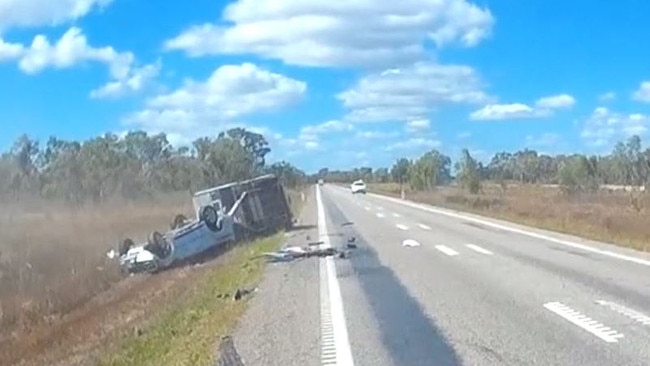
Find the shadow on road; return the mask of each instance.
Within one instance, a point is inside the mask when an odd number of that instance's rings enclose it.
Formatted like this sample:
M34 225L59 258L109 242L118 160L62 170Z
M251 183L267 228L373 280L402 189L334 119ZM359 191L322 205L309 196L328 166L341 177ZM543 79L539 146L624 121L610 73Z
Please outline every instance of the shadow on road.
M348 276L355 276L359 282L371 306L378 326L381 332L383 345L390 355L395 365L424 366L462 365L455 352L432 320L428 318L419 303L409 293L391 269L381 264L374 249L365 243L363 239L356 231L353 226L348 226L345 237L357 237L358 249L354 250L348 257L353 271ZM339 208L324 196L325 206L334 225L338 226L342 223L349 222ZM343 241L334 245L345 245Z

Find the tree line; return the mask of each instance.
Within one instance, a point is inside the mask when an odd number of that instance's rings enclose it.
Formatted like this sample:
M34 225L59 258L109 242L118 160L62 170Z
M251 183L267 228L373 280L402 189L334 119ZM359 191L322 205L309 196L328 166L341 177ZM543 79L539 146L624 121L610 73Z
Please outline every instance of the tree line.
M481 182L487 180L504 184L511 181L534 184L557 184L567 193L594 191L602 185L644 186L650 182L650 148L643 148L641 139L637 134L628 139L617 143L610 154L605 155L565 154L553 155L541 154L531 149L526 149L515 152L497 152L486 165L473 157L467 149L463 149L459 161L453 163L451 158L435 149L425 153L417 159L400 158L389 168L377 168L363 167L345 171L331 171L327 168L321 169L315 176L333 182L350 182L359 179L369 182L385 183L390 182L406 184L416 190L430 190L437 186L454 182L473 193L481 192Z
M173 147L164 133L150 134L143 131L132 131L121 137L114 134L107 134L82 141L65 140L52 136L44 143L25 135L20 136L9 150L0 156L0 198L18 200L25 197L33 197L64 201L71 204L99 203L116 198L131 200L151 197L155 194L178 191L194 191L233 181L248 179L261 174L270 173L277 174L286 186L295 187L306 182L307 174L285 161L269 164L265 160L271 149L264 136L242 128L233 128L218 134L215 138L203 137L196 140L188 147Z

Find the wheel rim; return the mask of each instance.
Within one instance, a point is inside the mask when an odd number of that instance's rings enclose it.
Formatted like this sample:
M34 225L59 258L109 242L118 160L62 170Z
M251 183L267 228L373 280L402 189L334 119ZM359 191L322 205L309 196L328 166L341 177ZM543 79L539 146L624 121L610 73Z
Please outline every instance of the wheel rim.
M206 209L205 218L206 221L212 224L216 224L218 218L214 209Z

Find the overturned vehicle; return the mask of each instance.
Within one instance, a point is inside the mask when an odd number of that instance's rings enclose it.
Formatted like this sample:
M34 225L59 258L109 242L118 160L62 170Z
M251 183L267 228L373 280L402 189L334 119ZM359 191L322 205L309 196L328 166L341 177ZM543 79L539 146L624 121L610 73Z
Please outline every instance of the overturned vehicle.
M231 183L197 192L193 196L195 218L189 220L182 215L177 215L172 222L170 230L164 234L156 231L151 233L144 244L136 244L130 239L125 239L113 255L118 257L119 263L123 270L129 273L154 272L198 256L209 250L217 250L232 243L248 239L255 236L290 228L294 222L285 190L277 177L271 174L258 177L250 180Z

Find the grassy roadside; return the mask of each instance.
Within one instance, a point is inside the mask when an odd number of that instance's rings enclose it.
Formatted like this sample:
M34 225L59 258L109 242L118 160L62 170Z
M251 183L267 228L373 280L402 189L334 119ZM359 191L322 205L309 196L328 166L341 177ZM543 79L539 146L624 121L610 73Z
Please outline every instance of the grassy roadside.
M220 258L218 263L190 285L173 303L168 305L151 321L152 325L141 334L134 334L121 341L120 348L108 354L98 363L102 366L190 365L213 365L217 344L221 337L230 333L246 309L247 298L235 302L231 297L238 288L251 288L261 281L265 267L264 258L255 258L264 252L276 250L283 239L283 232L273 236L235 247ZM294 217L298 217L304 206L301 196L301 192L308 196L307 189L290 190L286 193L291 197L291 207Z
M634 208L631 204L630 194L605 192L571 198L562 195L558 190L532 186L523 186L509 189L501 193L497 187L488 186L482 195L471 195L453 187L442 187L433 192L416 192L406 191L406 199L414 201L491 217L529 226L606 242L643 251L650 251L650 212L644 208L650 208L650 197L645 196L637 199ZM369 184L369 191L394 197L399 197L399 187L395 184Z
M268 238L261 239L248 244L237 247L225 254L220 263L190 286L175 303L163 310L151 326L140 335L135 334L122 341L122 349L105 357L99 364L103 366L186 365L212 365L216 342L233 328L237 320L245 311L247 300L235 301L231 298L237 288L247 288L256 285L262 277L264 266L264 259L250 259L264 252L277 249L283 237L281 233Z

